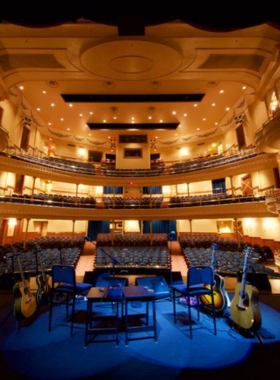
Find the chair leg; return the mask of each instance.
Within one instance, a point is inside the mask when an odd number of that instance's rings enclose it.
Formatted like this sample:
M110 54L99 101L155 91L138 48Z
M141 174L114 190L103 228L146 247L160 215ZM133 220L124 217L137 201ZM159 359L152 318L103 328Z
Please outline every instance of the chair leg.
M211 295L212 303L212 311L213 315L214 329L214 333L216 336L217 331L216 330L216 313L214 301L214 296L213 291Z
M75 302L76 298L74 294L73 298L72 309L71 325L71 336L73 336L74 319L75 313Z
M191 312L190 297L188 297L188 313L190 328L190 337L192 340L192 325Z
M51 323L52 319L53 303L53 294L51 293L50 299L50 303L49 318L49 332L51 332Z
M173 289L173 308L174 322L176 325L176 309L175 294L175 289Z
M66 317L68 320L69 316L69 295L67 292L66 301Z

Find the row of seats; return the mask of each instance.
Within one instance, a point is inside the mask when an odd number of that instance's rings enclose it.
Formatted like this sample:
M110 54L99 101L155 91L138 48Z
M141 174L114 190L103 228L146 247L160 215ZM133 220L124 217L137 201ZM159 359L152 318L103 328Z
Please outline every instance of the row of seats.
M20 194L13 194L10 196L8 195L4 196L0 196L0 202L7 202L23 204L28 204L49 206L62 207L67 207L92 208L96 208L96 199L91 197L80 197L66 196L54 194L46 194L41 193L37 194L33 194L33 196L26 194L18 195Z
M168 245L167 234L147 234L149 233L142 234L138 233L132 234L116 234L112 235L109 233L99 233L97 236L97 246L121 246L125 247L130 246L158 246L167 247Z
M186 162L182 162L176 163L171 166L169 170L170 174L176 174L194 171L215 167L231 164L239 161L255 157L257 153L251 150L247 152L245 150L244 154L237 154L229 156L216 156L206 159L199 159L191 160Z
M60 249L56 248L48 248L43 250L38 253L36 250L23 252L20 253L19 257L23 272L37 272L37 262L38 264L38 271L44 270L49 271L51 270L53 265L57 265L62 264L68 265L76 267L78 261L82 250L77 247L71 248L64 248ZM19 273L19 265L18 261L15 257L12 264L12 250L7 249L8 252L3 256L1 256L0 265L0 273L11 273L13 270L13 264L14 266L14 272ZM35 259L38 254L38 259ZM41 260L42 262L42 268L41 265Z
M265 196L243 196L239 195L234 197L225 193L215 193L213 194L207 194L195 195L189 196L171 197L169 201L169 208L173 208L193 206L203 206L217 204L225 204L245 202L258 202L265 201Z
M151 169L115 169L105 164L101 164L101 173L106 176L112 176L116 177L121 176L131 177L136 176L140 177L153 176L159 176L163 174L177 174L194 171L231 164L242 160L255 157L258 154L253 150L247 150L241 154L237 154L226 156L221 155L208 158L194 159L184 162L174 163L170 168L165 168L165 164L162 162L151 166ZM13 154L9 154L9 157L52 168L65 171L68 171L81 174L94 175L96 174L96 168L90 163L52 157L36 157L22 154L18 155Z
M238 273L243 271L244 259L244 251L238 252L224 251L219 249L216 254L217 272L223 275L236 275ZM188 247L182 250L184 256L188 267L202 265L212 265L212 248L194 248ZM258 252L253 251L250 255L248 262L248 272L263 273L274 278L280 278L280 273L274 271L273 269L265 267L261 262L262 258L260 256Z
M117 260L116 268L136 268L140 267L145 268L155 268L166 269L170 268L170 259L167 247L160 246L156 247L130 246L122 247L118 246L114 247L110 246L105 246L103 247L97 247L95 259L95 267L100 269L101 268L105 268L112 267L112 259L105 253L107 253L112 257Z
M151 204L152 209L153 208L160 208L162 203L163 199L162 197L150 197L136 198L114 197L116 198L110 197L103 197L103 202L105 206L105 208L149 208ZM115 201L115 206L114 204Z
M22 154L18 155L10 154L9 156L12 158L21 160L27 162L54 169L70 172L82 174L93 175L95 174L95 167L91 164L72 160L56 158L57 157L39 157L24 155Z

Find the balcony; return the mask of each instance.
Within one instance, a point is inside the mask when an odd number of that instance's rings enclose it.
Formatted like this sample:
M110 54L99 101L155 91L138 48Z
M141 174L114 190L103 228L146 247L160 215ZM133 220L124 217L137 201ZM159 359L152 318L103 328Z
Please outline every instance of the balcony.
M272 189L274 190L270 190L265 193L265 200L268 211L274 214L279 215L280 215L280 189Z
M265 143L265 145L271 148L279 150L280 148L280 132L279 134L280 126L280 109L278 109L271 118L268 119L259 130L256 131L255 136L255 143L259 146L264 143Z

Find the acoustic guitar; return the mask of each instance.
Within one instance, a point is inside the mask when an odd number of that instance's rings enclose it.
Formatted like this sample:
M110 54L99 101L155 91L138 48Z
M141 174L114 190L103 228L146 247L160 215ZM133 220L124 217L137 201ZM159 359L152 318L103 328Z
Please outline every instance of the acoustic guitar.
M215 272L217 270L218 266L216 258L216 254L218 250L217 243L213 243L212 252L212 260L211 265L213 269L214 273L214 280L215 284L213 288L214 301L214 305L216 313L216 315L223 314L226 309L230 306L230 301L227 293L224 287L225 283L224 278ZM213 303L210 295L202 295L200 298L201 303L207 308L209 303ZM209 306L209 309L212 309L212 307ZM206 286L210 289L209 285Z
M17 259L19 267L21 277L21 281L16 283L13 288L14 298L14 312L15 318L19 321L31 317L35 313L36 309L36 301L34 296L30 290L30 285L29 281L25 278L24 273L22 269L21 262L19 256L19 252L18 254L12 246L12 248L14 255Z
M241 283L237 283L235 290L235 294L230 307L230 314L232 319L235 324L242 328L246 330L256 330L261 327L261 316L258 304L258 298L259 294L257 288L251 285L246 282L247 274L248 261L249 253L253 250L249 247L247 247L246 250L244 262L242 279Z
M36 282L38 286L37 288L36 295L36 301L39 307L40 306L46 306L49 304L50 300L50 294L51 290L50 281L51 277L50 275L46 275L44 270L42 258L41 250L37 243L35 241L36 251L37 256L39 253L40 257L40 260L41 274L37 275L36 278Z

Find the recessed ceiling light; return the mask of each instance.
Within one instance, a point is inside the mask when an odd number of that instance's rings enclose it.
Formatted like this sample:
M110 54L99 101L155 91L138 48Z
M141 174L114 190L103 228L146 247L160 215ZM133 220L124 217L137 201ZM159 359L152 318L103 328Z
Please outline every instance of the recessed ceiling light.
M24 90L24 86L19 86L20 91L21 90Z
M214 103L212 103L212 106L215 107L217 105Z
M72 108L73 106L73 104L69 104L69 107Z
M67 128L67 131L70 131L70 128Z
M229 111L230 109L230 107L228 107L227 106L226 111Z
M195 104L194 103L194 107L197 107L199 105Z
M151 116L148 117L151 121L152 117Z
M90 112L90 115L93 115L93 112Z
M135 121L133 119L131 123L135 123Z
M52 138L49 138L50 141L52 141Z
M223 92L224 94L224 90L220 90L221 95Z
M79 114L80 117L84 116L82 115L84 114Z
M106 120L103 120L103 123L106 123Z
M51 107L55 107L55 104L53 103L51 103Z
M118 119L116 118L118 117L114 117L114 120Z
M242 89L244 90L248 87L245 86L243 86Z
M108 136L109 139L112 137Z
M37 111L40 111L42 109L38 108L37 107Z
M88 126L86 123L85 125L86 129Z
M154 137L157 139L158 137L159 136Z
M164 122L162 121L164 120L160 120L160 123Z
M50 123L49 121L48 125L52 125L51 121Z
M175 115L176 115L176 111L173 111L172 114Z
M59 119L62 121L64 121L64 118Z
M133 117L130 119L134 120L136 118Z
M218 125L218 122L215 122L215 125Z
M180 128L183 126L180 124L179 127Z
M88 135L91 136L91 134Z
M178 136L177 132L175 135L176 136Z
M203 121L206 121L206 118L203 118Z
M187 117L187 114L186 113L182 116Z
M198 132L200 129L201 128L197 128Z
M46 93L45 89L44 91L42 91L43 94L47 94Z

